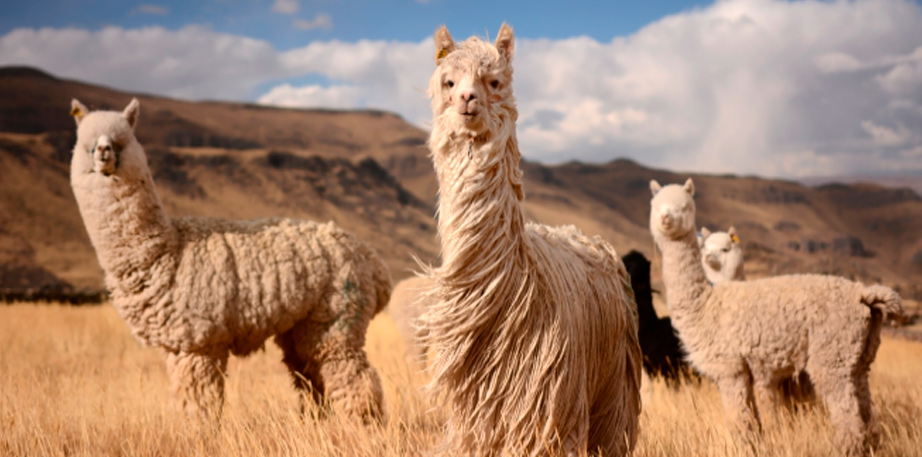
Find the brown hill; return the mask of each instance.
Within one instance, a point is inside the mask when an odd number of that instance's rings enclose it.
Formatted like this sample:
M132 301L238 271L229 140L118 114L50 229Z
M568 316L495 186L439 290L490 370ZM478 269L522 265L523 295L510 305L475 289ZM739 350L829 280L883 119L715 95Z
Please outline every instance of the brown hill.
M191 102L141 95L142 119L137 133L148 154L158 187L169 212L180 215L197 214L238 219L271 216L331 219L375 245L389 261L395 278L405 277L413 266L412 253L432 263L438 252L433 216L437 187L425 146L426 133L392 114L374 111L296 110L217 102ZM589 234L597 234L612 242L621 253L635 248L652 257L653 244L647 228L650 178L672 184L693 175L698 188L699 225L719 230L735 224L745 244L748 274L753 277L794 272L824 272L899 286L906 295L922 294L916 285L922 277L922 201L913 191L866 184L810 187L792 182L751 177L697 175L649 169L625 159L603 164L570 163L554 166L526 162L526 211L531 218L550 224L574 224ZM74 122L68 115L69 100L75 97L92 107L121 109L133 95L79 82L58 79L31 68L0 68L0 266L0 285L64 281L79 287L101 287L101 275L69 188L67 169L74 138Z

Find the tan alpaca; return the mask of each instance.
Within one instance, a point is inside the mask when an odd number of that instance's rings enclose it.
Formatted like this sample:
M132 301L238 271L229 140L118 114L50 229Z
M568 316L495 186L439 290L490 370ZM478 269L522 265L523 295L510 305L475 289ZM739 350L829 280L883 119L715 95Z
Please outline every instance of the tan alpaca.
M881 322L887 314L902 315L900 296L891 289L880 285L867 286L838 277L814 275L790 275L747 281L730 281L710 286L704 273L695 228L694 184L690 178L685 184L662 187L655 180L650 183L654 196L651 203L650 226L654 239L663 256L663 276L670 316L694 368L717 383L729 419L742 430L758 430L758 412L755 399L763 411L773 408L779 401L777 383L801 371L808 373L836 428L836 441L847 455L864 455L878 442L880 430L871 399L867 376L879 346Z
M429 293L435 285L429 277L412 276L399 282L395 285L387 308L405 344L407 361L412 365L417 365L424 368L427 362L426 331L418 323L419 318L426 308L430 307L434 300Z
M743 253L739 238L734 227L730 227L727 232L720 231L712 232L703 226L700 231L699 244L701 250L702 260L706 275L709 281L714 284L732 280L745 280Z
M284 219L233 221L196 217L172 218L165 212L155 188L145 153L134 134L140 111L139 103L135 98L124 111L89 111L76 99L71 105L78 127L71 167L71 183L80 211L104 274L113 304L139 340L167 351L167 370L177 398L188 412L211 419L219 416L223 402L224 378L229 353L243 356L259 348L274 334L298 388L306 389L309 380L315 400L327 400L335 410L358 416L367 421L383 419L383 397L378 375L368 362L363 349L368 322L386 305L391 289L389 270L374 250L334 224Z
M442 265L429 271L435 285L435 302L420 319L428 332L426 341L435 352L433 388L444 396L449 412L446 437L441 452L448 455L579 455L601 451L608 457L628 454L635 443L640 405L639 392L642 358L638 342L636 308L626 270L612 247L600 239L583 236L574 226L552 227L524 222L522 203L524 197L515 126L517 115L512 88L513 31L504 23L493 46L474 37L456 45L445 26L435 32L437 66L429 85L434 117L429 146L440 186L438 228L442 246Z
M727 232L722 231L712 232L702 226L698 239L701 250L702 264L709 282L713 285L728 281L742 281L746 279L744 272L744 258L740 240L735 228L731 226ZM816 400L814 388L806 372L800 372L791 377L783 379L778 382L782 397L788 407L792 407L798 404L812 402Z

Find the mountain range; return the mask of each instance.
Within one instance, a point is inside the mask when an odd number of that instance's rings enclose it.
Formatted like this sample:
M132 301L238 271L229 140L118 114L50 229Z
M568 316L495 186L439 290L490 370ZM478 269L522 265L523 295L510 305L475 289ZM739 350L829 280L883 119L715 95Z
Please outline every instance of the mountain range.
M389 264L395 280L410 275L417 264L439 261L435 217L438 187L425 143L428 134L392 113L371 110L345 111L278 108L244 103L186 101L120 91L83 82L60 79L34 68L4 67L0 69L0 290L100 290L103 278L69 186L69 164L76 128L69 114L70 100L75 97L92 109L121 109L135 96L141 101L141 117L136 133L147 154L157 188L170 215L201 215L238 219L278 216L333 221L377 247ZM623 254L635 248L651 259L655 254L648 223L651 178L665 184L695 179L699 226L722 230L735 225L745 250L748 277L807 272L834 274L895 287L907 298L922 299L922 197L912 188L868 183L833 183L811 186L792 181L746 176L698 174L644 166L624 158L605 163L572 162L555 165L524 161L527 218L550 224L574 224L587 234L603 236ZM659 260L654 260L654 281L658 281Z

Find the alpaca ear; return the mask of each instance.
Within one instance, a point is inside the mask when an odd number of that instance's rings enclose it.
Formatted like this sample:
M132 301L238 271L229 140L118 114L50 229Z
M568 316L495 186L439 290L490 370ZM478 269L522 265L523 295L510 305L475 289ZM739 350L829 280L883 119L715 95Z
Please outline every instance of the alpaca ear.
M650 183L650 189L652 193L653 197L654 196L662 189L662 186L655 180L651 180Z
M684 189L690 194L688 195L694 196L695 194L695 187L692 178L688 178L684 185Z
M129 104L123 112L123 116L125 117L131 127L134 128L137 123L139 115L139 108L140 110L139 102L137 98L133 98Z
M81 102L74 98L71 104L72 108L69 114L75 119L76 125L80 124L84 116L88 114L89 110Z
M439 65L442 59L455 50L455 43L446 26L443 25L437 29L434 35L435 46L437 50L435 58L436 64Z
M496 39L495 46L499 52L500 56L504 58L507 63L512 62L514 43L514 35L512 27L504 22L500 29Z
M736 244L740 244L740 238L739 238L735 229L732 225L728 231L728 235L729 235L732 242Z
M703 238L704 239L708 238L711 234L711 231L705 227L702 227L700 231L701 234Z

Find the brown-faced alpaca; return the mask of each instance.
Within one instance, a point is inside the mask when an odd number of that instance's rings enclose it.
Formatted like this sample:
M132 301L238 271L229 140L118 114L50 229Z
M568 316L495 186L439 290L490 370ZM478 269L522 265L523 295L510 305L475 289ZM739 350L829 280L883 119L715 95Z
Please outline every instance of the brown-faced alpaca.
M571 226L554 228L525 222L521 201L524 197L515 126L517 115L512 89L513 31L504 23L493 46L474 37L456 45L445 26L435 32L437 66L429 85L434 117L429 146L440 186L438 227L442 248L442 265L429 272L435 284L435 302L422 317L430 349L435 350L433 388L445 398L450 416L442 452L452 455L577 455L601 451L607 456L620 456L630 451L635 443L640 404L641 353L638 342L636 310L627 273L612 247L598 238L588 238Z
M705 276L695 228L694 184L690 178L685 184L662 187L655 181L651 181L652 198L649 228L663 256L663 276L671 319L688 353L688 359L696 370L716 382L729 419L743 430L756 431L758 427L757 397L760 410L766 412L778 404L778 382L802 371L808 373L836 428L836 440L847 455L865 455L878 441L880 430L871 399L867 376L879 346L881 324L886 314L902 315L901 298L892 289L879 285L867 286L838 277L814 275L791 275L747 281L729 281L711 286Z
M78 127L71 167L71 182L80 212L104 272L112 303L141 342L166 349L168 374L178 399L190 414L216 419L223 403L224 377L229 353L242 356L259 348L273 334L297 386L305 390L309 380L314 398L330 404L334 409L370 420L383 419L382 393L379 378L367 360L363 349L368 321L386 305L391 289L389 270L373 249L334 225L286 219L269 219L241 222L204 218L171 218L161 205L143 149L134 136L140 105L135 98L123 112L101 111L90 112L75 99L72 104Z
M707 277L711 284L717 284L728 281L741 281L746 279L744 272L744 258L740 239L734 227L731 226L727 232L718 231L713 233L705 227L701 228L698 240L701 249L702 263ZM801 371L796 376L779 381L782 396L787 406L792 407L802 403L811 403L816 400L815 393L811 382L806 372Z
M700 231L699 244L702 256L702 263L709 281L713 284L734 280L745 280L743 253L739 238L734 227L730 227L727 232L718 231L712 232L703 226Z

